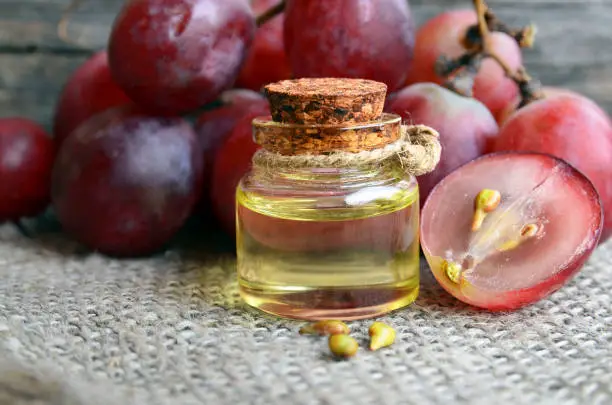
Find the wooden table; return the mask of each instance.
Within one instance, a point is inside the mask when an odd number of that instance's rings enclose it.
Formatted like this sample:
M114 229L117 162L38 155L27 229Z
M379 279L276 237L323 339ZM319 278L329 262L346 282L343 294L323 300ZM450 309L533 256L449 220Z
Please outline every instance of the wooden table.
M103 48L114 17L121 6L123 0L85 0L80 8L73 14L68 29L72 43L67 43L58 37L57 25L70 0L0 0L0 117L16 115L27 116L49 126L58 93L69 74L95 50ZM545 84L570 88L591 97L612 114L612 0L490 0L490 4L501 18L512 24L522 25L531 21L537 24L539 30L535 48L525 52L525 63L529 70ZM410 0L418 24L444 10L471 6L471 0Z

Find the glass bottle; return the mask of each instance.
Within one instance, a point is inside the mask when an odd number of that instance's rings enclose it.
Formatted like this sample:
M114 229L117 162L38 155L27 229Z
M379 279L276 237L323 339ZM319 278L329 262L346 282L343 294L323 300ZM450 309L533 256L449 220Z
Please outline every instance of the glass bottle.
M344 167L291 167L270 169L264 165L253 165L253 169L243 177L237 189L237 264L240 293L249 305L279 316L302 319L356 319L374 317L410 304L417 298L419 287L419 198L417 180L396 165L373 164ZM368 134L400 133L401 117L390 114L383 114L375 121L333 125L280 123L268 117L255 119L253 123L254 138L276 136L273 141L284 145L286 140L309 134L319 140L322 126L326 136L335 139L366 139Z

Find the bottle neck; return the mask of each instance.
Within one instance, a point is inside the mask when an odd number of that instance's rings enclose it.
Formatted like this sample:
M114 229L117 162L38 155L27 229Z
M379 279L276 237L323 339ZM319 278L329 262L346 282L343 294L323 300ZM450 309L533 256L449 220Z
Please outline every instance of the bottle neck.
M277 168L270 170L265 167L254 165L250 175L251 181L262 186L273 184L278 187L286 186L290 187L311 188L328 188L347 189L359 187L379 185L394 181L400 177L404 177L404 174L389 166L377 166L357 168Z

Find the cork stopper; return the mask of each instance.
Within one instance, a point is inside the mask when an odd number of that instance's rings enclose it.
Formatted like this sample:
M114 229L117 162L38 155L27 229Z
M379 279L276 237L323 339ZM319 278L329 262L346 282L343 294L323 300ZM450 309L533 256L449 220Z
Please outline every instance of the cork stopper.
M253 119L253 133L254 141L268 151L284 155L320 155L339 151L356 153L363 151L369 151L381 148L399 139L401 135L401 117L391 114L383 114L379 120L367 123L343 126L323 125L316 126L312 125L281 124L273 121L262 119Z
M370 80L342 78L302 78L304 79L287 80L270 84L265 87L265 92L270 104L272 119L277 122L293 124L317 124L330 125L363 123L379 119L383 111L387 88L386 84Z

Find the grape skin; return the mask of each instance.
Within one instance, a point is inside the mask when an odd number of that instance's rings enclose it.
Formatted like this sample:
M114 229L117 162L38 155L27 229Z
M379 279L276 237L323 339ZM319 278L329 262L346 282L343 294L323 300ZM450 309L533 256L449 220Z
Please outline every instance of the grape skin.
M137 256L151 254L162 248L175 234L190 214L200 195L202 180L202 159L196 135L189 123L180 118L161 118L148 115L133 105L129 105L109 110L93 117L84 123L67 138L60 149L53 171L52 184L52 200L57 216L65 231L77 240L90 248L112 256Z
M18 220L23 217L35 216L40 213L48 206L50 199L50 187L51 173L55 152L55 147L51 138L40 125L26 118L0 118L0 222Z
M612 164L612 122L597 105L587 98L579 95L566 93L536 101L520 109L510 116L503 126L493 148L493 151L533 151L550 154L563 159L585 174L594 184L601 198L605 212L605 224L601 240L605 242L612 234Z
M171 115L188 112L214 100L220 93L233 85L252 41L255 29L254 17L248 4L242 0L132 0L125 5L116 19L111 34L108 48L110 69L114 79L134 102L154 113Z
M467 28L477 22L476 13L472 10L452 10L438 15L431 19L421 26L417 32L414 56L414 62L408 76L407 85L422 82L431 82L442 84L446 79L435 74L434 66L439 57L443 55L450 58L455 58L466 52L461 42ZM511 79L507 78L502 68L493 59L486 59L482 62L479 72L475 77L473 91L474 97L485 104L497 119L508 103L516 98L518 94L517 86ZM494 32L491 36L491 45L498 55L514 70L522 66L522 57L521 50L514 39L504 33Z
M245 61L236 83L236 87L250 89L258 91L266 84L291 78L291 68L285 51L283 35L284 18L284 14L281 13L258 28L250 51ZM280 0L252 0L252 7L255 13L259 15L280 2Z
M499 129L495 120L488 109L481 103L474 99L461 96L443 87L433 83L419 83L407 87L390 96L385 107L387 111L401 115L408 123L429 125L439 131L442 148L441 160L434 171L418 178L420 190L421 203L425 202L432 188L444 177L461 165L486 153L496 136Z
M370 79L386 83L390 92L402 86L413 59L415 27L407 0L359 0L336 0L331 8L329 0L289 0L286 5L284 35L285 45L295 77L346 77Z
M83 122L92 116L113 107L130 103L129 99L112 79L110 73L108 65L108 56L106 51L99 51L79 67L70 77L64 87L57 103L54 121L54 140L59 146L69 134Z

